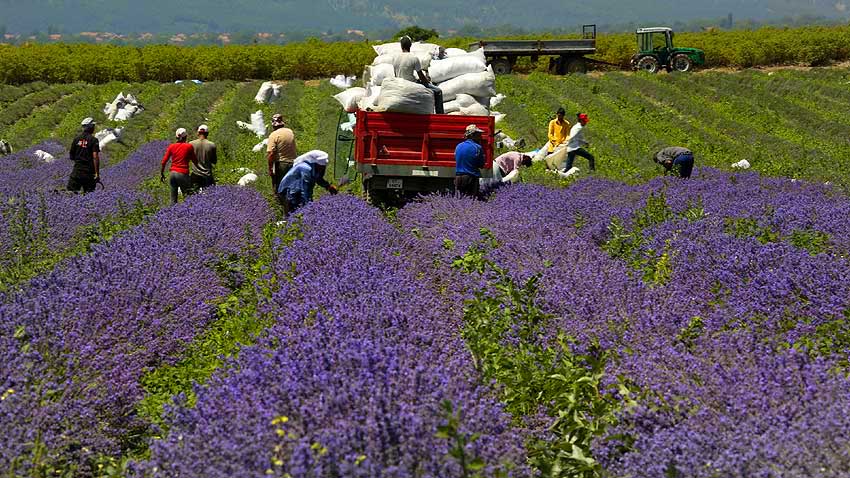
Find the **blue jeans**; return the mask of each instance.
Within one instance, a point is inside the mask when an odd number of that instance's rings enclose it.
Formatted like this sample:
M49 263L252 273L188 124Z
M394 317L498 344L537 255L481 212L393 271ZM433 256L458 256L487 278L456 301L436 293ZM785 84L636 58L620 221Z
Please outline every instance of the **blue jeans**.
M171 202L173 204L178 202L178 189L181 191L184 197L192 192L192 183L189 175L172 171L169 178Z
M674 160L672 164L672 170L678 170L679 176L683 178L689 178L691 175L694 163L694 158L693 154L679 154Z
M435 85L430 83L423 85L433 93L435 106L435 114L444 114L443 94L441 89Z

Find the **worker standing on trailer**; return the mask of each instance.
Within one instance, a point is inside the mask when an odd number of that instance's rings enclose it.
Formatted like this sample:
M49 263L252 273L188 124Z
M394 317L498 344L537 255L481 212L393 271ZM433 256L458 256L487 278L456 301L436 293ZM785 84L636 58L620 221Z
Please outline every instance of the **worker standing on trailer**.
M311 202L313 198L313 191L316 184L320 185L332 194L337 194L337 188L324 179L329 156L326 152L319 150L313 150L296 158L293 165L280 182L277 192L279 198L283 201L284 213L287 215L298 208Z
M481 177L480 170L485 164L485 158L484 151L480 143L482 137L483 131L474 124L469 124L465 130L465 140L457 146L455 150L456 170L456 175L454 183L456 192L463 196L479 197L480 187L479 181Z
M585 140L584 133L584 129L589 120L587 115L583 113L577 113L577 122L572 128L570 132L570 136L567 142L567 161L564 170L566 172L572 168L576 156L580 156L589 160L589 167L591 171L595 170L595 157L584 148L590 144Z
M293 166L297 155L296 143L294 133L291 129L285 127L285 122L281 114L274 114L272 118L272 127L274 130L268 138L267 154L268 172L272 180L273 191L276 196L279 203L283 204L283 198L278 196L279 186L283 178Z
M394 70L395 77L422 84L433 93L434 97L435 109L435 114L444 114L443 98L443 94L441 89L432 83L426 72L422 69L420 59L410 51L413 42L409 36L405 36L400 39L402 52L395 55L392 62Z
M216 144L208 140L209 128L206 124L198 126L197 133L198 138L192 141L191 144L198 162L196 167L192 172L190 176L193 185L196 189L200 189L212 186L215 184L213 173L213 167L217 162Z
M662 149L653 155L652 159L657 163L663 166L666 174L670 174L677 175L682 178L690 178L694 163L694 155L692 151L683 147L674 146Z
M570 128L570 123L564 118L565 114L564 108L559 108L556 114L556 118L549 122L548 131L548 152L551 153L559 146L564 143L567 139Z
M94 136L95 122L90 116L81 121L82 134L74 138L69 154L70 160L74 162L72 171L67 184L67 191L87 193L94 191L99 178L99 170L100 164L99 155L100 149L98 139Z
M188 134L185 128L178 128L175 133L176 142L169 145L165 153L161 162L161 172L160 181L165 182L165 167L169 160L171 161L169 182L171 203L174 204L178 202L178 189L181 191L184 197L192 192L192 186L190 175L189 162L193 163L196 168L198 167L198 161L192 145L187 142Z

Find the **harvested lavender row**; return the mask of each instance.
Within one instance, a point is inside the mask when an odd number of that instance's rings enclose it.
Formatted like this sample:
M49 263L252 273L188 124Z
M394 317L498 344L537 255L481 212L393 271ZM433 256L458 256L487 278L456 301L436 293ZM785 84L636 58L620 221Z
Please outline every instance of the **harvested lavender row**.
M494 476L499 469L511 476L528 476L524 465L523 434L513 428L502 408L479 382L457 330L461 305L444 302L428 279L411 268L404 256L405 240L376 210L349 196L326 197L304 209L302 238L282 251L276 266L281 286L266 308L278 318L264 343L244 350L230 368L197 389L197 406L176 408L168 437L153 444L151 461L136 466L139 476L293 476L432 477L463 476L458 460L448 455L454 441L434 436L447 419L439 404L449 399L461 413L459 435L482 434L464 449L468 463L479 458L485 465L482 476Z
M595 340L614 355L607 367L610 384L621 375L645 394L636 408L622 414L610 437L618 433L629 439L596 440L595 455L612 476L840 476L848 467L850 382L841 374L850 345L844 324L850 307L850 267L843 253L849 200L825 186L762 178L751 174L732 175L703 170L700 178L687 181L660 179L641 186L614 186L598 180L586 180L567 190L553 191L531 186L507 189L487 204L438 197L398 212L402 227L422 238L410 255L438 257L444 264L482 239L478 228L488 228L500 244L488 256L520 279L541 273L539 305L556 317L548 325L550 342L561 331L578 338L577 353ZM740 218L755 219L755 227L735 228ZM625 229L608 229L616 217ZM451 250L441 246L446 238L457 246ZM466 284L478 286L477 278L467 277ZM769 219L759 216L771 204Z
M160 365L174 362L182 351L214 318L215 300L228 292L213 269L222 256L241 252L247 241L258 241L262 227L271 219L270 209L260 195L249 189L217 187L157 213L150 221L105 244L95 246L91 254L67 260L53 272L32 281L27 288L0 307L0 389L4 390L0 404L0 422L5 432L0 440L0 468L25 474L39 466L52 463L71 463L84 471L98 455L119 456L125 443L149 426L135 415L135 408L144 393L138 381L147 372Z

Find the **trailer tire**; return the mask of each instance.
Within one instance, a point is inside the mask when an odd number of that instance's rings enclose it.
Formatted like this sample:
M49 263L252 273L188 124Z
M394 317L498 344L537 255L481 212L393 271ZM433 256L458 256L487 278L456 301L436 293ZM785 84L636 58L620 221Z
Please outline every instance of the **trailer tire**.
M647 55L639 59L636 64L636 68L638 71L642 71L653 74L658 72L660 68L660 64L657 58L651 55Z
M685 54L681 53L673 56L670 62L671 67L675 71L684 72L688 72L692 70L693 66L693 60Z
M566 74L576 74L574 73L585 74L587 71L587 64L584 58L572 58L566 60L564 69ZM561 61L564 63L564 60Z
M499 75L503 75L510 74L512 70L511 64L509 60L502 58L498 58L491 61L491 65L495 74Z

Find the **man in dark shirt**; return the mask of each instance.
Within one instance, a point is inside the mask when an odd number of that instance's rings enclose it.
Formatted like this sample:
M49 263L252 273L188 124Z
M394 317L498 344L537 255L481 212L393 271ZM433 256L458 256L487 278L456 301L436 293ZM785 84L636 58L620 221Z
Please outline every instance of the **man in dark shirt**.
M94 191L96 185L99 180L99 172L100 164L99 155L100 151L99 142L94 135L95 121L89 117L81 121L82 133L74 139L70 149L69 157L73 164L73 168L67 184L68 191L86 193Z
M673 146L665 148L653 155L653 160L664 167L666 173L678 174L681 178L690 178L694 163L694 156L692 151L686 148Z
M484 151L480 143L483 130L479 129L475 124L471 124L466 127L465 134L465 141L459 144L456 148L455 152L456 166L455 189L460 195L471 196L477 198L479 195L479 180L481 177L480 168L484 167L485 161Z

